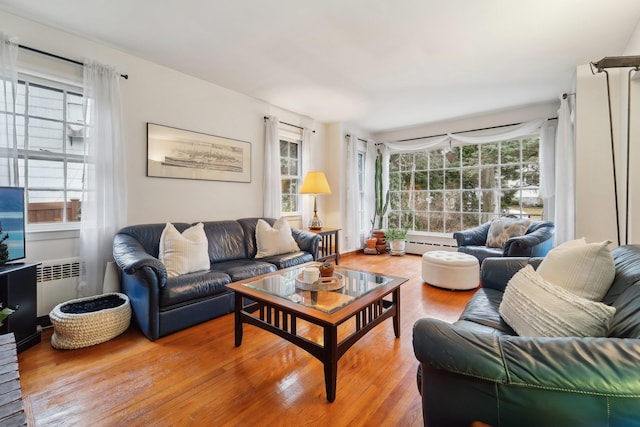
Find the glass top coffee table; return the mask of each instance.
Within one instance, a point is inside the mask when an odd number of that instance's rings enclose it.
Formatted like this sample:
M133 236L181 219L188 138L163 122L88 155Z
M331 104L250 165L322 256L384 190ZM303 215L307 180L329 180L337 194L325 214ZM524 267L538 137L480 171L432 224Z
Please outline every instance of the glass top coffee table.
M409 279L400 277L342 268L335 268L336 277L342 276L344 286L334 291L315 290L296 280L301 274L303 268L314 265L310 263L293 268L283 270L249 280L232 283L226 286L235 292L235 346L241 346L243 336L243 323L251 324L280 336L308 352L324 364L325 385L328 402L334 402L336 395L337 373L337 362L346 351L368 332L387 318L392 318L395 337L400 338L400 286ZM298 334L297 327L298 318L323 328L323 344L318 344ZM345 337L338 338L338 326L355 317L353 330ZM251 304L243 305L244 298L251 300ZM389 294L391 299L385 299Z

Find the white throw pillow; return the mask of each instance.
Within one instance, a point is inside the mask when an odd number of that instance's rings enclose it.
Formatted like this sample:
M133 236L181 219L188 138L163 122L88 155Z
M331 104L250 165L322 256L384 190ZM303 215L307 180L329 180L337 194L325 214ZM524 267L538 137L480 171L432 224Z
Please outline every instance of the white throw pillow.
M601 301L610 288L615 276L615 263L608 247L609 241L594 243L589 243L584 238L566 242L551 250L542 261L537 270L538 274L545 280L561 287L579 296L594 301Z
M205 233L203 224L199 223L185 230L182 234L177 230L173 224L167 223L163 231L160 239L159 254L159 259L165 266L168 277L175 277L192 272L210 269L210 263L208 251L208 241Z
M615 312L615 308L602 303L592 301L578 296L560 287L546 281L535 271L531 265L527 265L513 276L505 290L499 309L500 316L521 336L536 336L559 337L564 336L593 337L606 336L609 327L609 323Z
M299 251L300 249L293 238L290 226L285 218L281 218L276 221L272 227L265 221L261 219L258 220L256 226L256 237L257 251L256 258L260 258Z
M499 218L492 221L487 235L486 246L493 248L503 248L507 240L513 237L522 236L526 233L531 221L527 219L520 219L520 220L504 218Z

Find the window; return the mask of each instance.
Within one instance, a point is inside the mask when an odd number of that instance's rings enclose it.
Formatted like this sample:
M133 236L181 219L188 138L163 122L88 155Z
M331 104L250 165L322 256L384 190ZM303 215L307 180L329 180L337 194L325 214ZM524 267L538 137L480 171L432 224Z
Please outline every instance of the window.
M18 185L26 187L27 219L28 224L45 223L78 223L80 219L80 202L82 194L84 166L84 143L83 99L81 89L52 81L20 76L16 103L17 165L9 158L11 150L0 151L0 158L12 173L17 166L18 171Z
M539 137L530 137L516 140L486 144L471 145L420 152L391 154L389 167L390 183L390 198L389 227L431 232L448 233L477 226L498 216L527 217L534 219L542 219L542 201L539 197Z
M280 148L280 161L282 189L282 198L281 209L283 214L299 214L301 210L299 191L302 183L301 138L297 139L285 136L281 131Z

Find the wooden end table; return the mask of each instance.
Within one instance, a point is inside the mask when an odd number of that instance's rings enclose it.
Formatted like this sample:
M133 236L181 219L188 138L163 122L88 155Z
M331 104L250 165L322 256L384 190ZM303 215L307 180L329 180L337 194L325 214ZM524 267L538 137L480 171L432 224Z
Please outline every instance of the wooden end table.
M226 286L235 292L235 346L241 346L243 335L243 324L250 324L270 332L287 340L308 352L324 364L325 385L327 400L332 403L336 398L337 375L337 363L341 356L363 336L387 318L392 318L395 337L400 338L400 285L409 280L404 278L341 268L336 268L336 272L344 275L344 287L336 292L302 290L296 287L296 278L304 267L319 263L309 263L298 267L288 269L265 275L251 281L232 283ZM298 318L313 324L322 327L324 339L322 344L315 343L298 334L297 327ZM338 326L355 317L354 331L339 341ZM251 304L243 305L244 298L251 300ZM390 294L391 300L385 299Z

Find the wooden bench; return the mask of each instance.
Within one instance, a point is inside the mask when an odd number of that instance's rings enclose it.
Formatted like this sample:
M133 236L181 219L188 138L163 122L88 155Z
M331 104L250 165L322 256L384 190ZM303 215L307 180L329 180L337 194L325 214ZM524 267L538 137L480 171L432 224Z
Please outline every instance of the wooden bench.
M17 353L15 338L13 333L0 335L0 426L26 426L27 424L20 385L18 366Z

